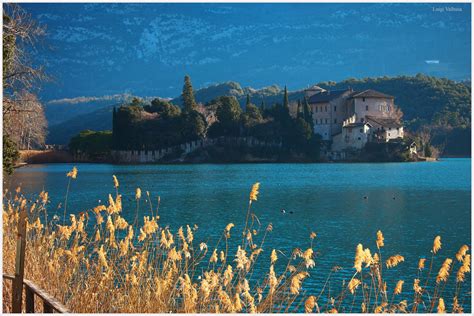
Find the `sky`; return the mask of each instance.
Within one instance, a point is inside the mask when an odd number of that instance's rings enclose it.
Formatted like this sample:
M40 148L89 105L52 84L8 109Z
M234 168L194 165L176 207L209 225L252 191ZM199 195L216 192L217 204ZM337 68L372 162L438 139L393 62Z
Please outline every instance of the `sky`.
M185 73L190 75L195 89L226 81L237 81L243 86L258 88L275 84L294 90L322 81L338 81L349 78L425 74L459 80L471 79L471 4L389 4L322 3L284 4L220 4L216 3L198 4L124 4L44 4L21 4L36 19L47 26L47 34L34 55L36 62L44 64L47 72L54 80L43 87L40 95L43 100L128 93L143 96L173 97L180 94Z

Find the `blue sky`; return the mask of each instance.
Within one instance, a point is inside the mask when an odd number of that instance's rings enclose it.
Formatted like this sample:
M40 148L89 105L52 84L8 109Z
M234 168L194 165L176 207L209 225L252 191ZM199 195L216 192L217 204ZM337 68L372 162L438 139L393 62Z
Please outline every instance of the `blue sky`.
M461 80L470 78L471 60L471 4L345 4L341 3L323 4L209 4L21 4L40 22L46 24L48 34L43 45L36 53L37 60L45 64L47 71L56 81L45 86L41 94L44 100L82 96L107 95L126 92L146 96L174 97L180 93L184 74L190 74L195 88L225 81L237 81L243 85L258 88L272 84L287 85L290 90L302 88L315 82L331 80L337 81L351 77L410 75L421 73Z

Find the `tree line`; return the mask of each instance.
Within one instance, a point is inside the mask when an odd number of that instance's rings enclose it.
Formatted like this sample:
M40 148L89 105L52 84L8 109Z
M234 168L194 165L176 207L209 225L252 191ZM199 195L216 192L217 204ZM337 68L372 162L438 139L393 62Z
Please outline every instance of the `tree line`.
M263 103L259 106L253 104L248 95L244 110L240 105L237 99L233 96L220 96L202 105L198 105L195 99L190 77L185 75L182 96L183 104L182 108L166 100L154 99L148 105L136 97L131 103L113 110L112 145L113 149L129 150L144 149L151 150L168 147L207 137L211 138L224 137L253 137L262 141L281 142L283 150L288 150L317 157L319 153L320 137L313 133L313 123L311 109L306 99L298 101L298 111L295 117L290 116L288 92L285 86L282 103L276 103L268 107Z

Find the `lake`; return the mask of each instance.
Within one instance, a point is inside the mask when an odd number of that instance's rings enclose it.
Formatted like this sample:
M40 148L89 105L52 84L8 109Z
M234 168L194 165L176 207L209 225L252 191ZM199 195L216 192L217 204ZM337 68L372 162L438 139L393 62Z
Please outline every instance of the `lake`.
M212 245L229 222L235 223L234 237L244 224L250 190L253 183L261 182L259 198L252 206L263 227L272 222L273 230L266 243L264 256L269 256L273 247L288 253L295 247L306 249L309 245L309 235L312 230L318 234L313 245L317 256L315 271L304 284L304 290L317 294L331 269L335 265L345 268L336 275L336 280L351 278L355 247L359 242L375 251L376 232L381 229L385 237L384 257L400 253L406 261L384 275L389 281L388 286L391 290L398 279L404 279L406 292L410 291L416 274L418 259L423 256L429 257L434 237L441 234L443 245L434 268L437 272L443 260L453 256L462 244L471 245L471 159L443 159L437 162L402 163L266 164L190 165L130 165L78 164L78 177L71 184L67 210L75 214L107 201L108 193L114 193L112 175L116 175L120 182L119 192L124 196L124 217L131 221L135 216L135 188L141 187L144 204L146 197L145 191L149 191L155 206L158 194L161 198L159 213L161 226L168 225L176 231L179 226L197 224L199 228L195 236L196 242L205 241ZM72 164L29 165L19 169L4 185L12 188L21 183L25 194L45 190L49 192L52 206L50 213L64 200L68 179L65 175L72 168ZM470 292L470 277L464 284L465 293ZM470 311L470 296L465 303L465 312ZM446 300L449 306L453 300Z

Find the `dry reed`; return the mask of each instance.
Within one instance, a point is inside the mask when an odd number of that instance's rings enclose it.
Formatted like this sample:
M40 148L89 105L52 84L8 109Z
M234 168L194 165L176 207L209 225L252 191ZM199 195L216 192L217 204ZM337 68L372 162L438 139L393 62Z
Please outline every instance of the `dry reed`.
M113 176L115 196L109 195L108 203L76 215L70 215L68 223L58 223L58 218L47 219L48 192L41 192L36 201L28 201L19 190L4 193L3 214L3 273L14 273L16 234L20 208L24 206L28 208L27 243L25 275L68 307L71 311L85 313L161 313L172 312L176 313L297 312L319 313L356 312L406 312L410 311L432 312L435 307L438 312L462 312L465 294L462 287L466 273L470 273L470 258L468 245L463 245L456 255L459 266L456 276L456 290L450 296L443 292L456 263L448 258L442 264L434 284L429 285L430 275L424 277L421 273L425 265L423 257L415 266L419 271L412 288L401 292L405 280L398 280L391 291L392 297L388 298L388 286L382 275L382 266L392 269L404 263L405 258L398 254L383 260L381 249L386 245L382 231L377 232L375 242L377 252L372 255L370 249L359 244L356 248L352 277L344 282L341 290L337 291L330 280L342 269L337 266L333 268L318 294L314 288L305 287L304 282L311 276L315 261L315 254L312 248L316 233L310 232L310 247L305 250L295 249L290 255L273 248L267 256L260 256L264 248L266 236L274 229L271 224L262 231L251 206L257 199L260 187L259 182L252 186L242 239L234 253L230 248L233 223L229 223L222 231L219 241L212 247L203 242L194 243L194 234L197 227L180 227L174 234L170 228L159 226L159 217L150 203L150 213L143 217L143 225L130 224L121 216L122 205L118 178ZM4 279L3 312L11 311L11 286ZM252 277L259 258L269 265L268 273L260 273L260 277ZM441 250L441 239L438 235L434 241L430 266L436 265L435 254ZM135 193L138 215L142 190L137 189ZM78 177L75 167L68 175L69 181ZM414 296L412 302L399 298L405 294ZM446 297L452 297L453 304L445 304ZM280 259L276 252L283 254Z

